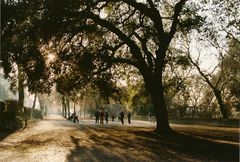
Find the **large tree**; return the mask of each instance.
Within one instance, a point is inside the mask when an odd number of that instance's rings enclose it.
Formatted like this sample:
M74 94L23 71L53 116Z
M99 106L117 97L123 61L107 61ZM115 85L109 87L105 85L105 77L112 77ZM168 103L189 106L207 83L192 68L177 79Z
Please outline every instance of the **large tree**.
M189 2L188 7L184 7L187 0L169 1L160 2L152 0L141 1L131 0L63 0L59 1L55 0L41 1L36 2L26 1L27 6L31 6L33 12L25 17L26 22L34 26L37 30L39 40L48 40L51 38L56 41L60 38L67 40L61 49L56 52L64 59L63 63L69 64L66 62L72 59L81 71L80 75L75 75L80 77L84 76L94 80L96 75L104 71L108 74L112 74L111 70L106 70L113 67L113 65L125 64L133 66L137 69L143 78L145 86L151 97L156 116L157 125L156 130L159 133L167 133L171 132L168 120L167 108L164 97L163 73L165 66L168 61L166 58L172 41L178 30L189 30L196 24L197 20L201 20L199 16L194 15L191 11L194 10L194 4ZM60 71L64 68L60 63ZM77 81L72 85L77 85ZM88 69L83 72L82 69Z
M45 3L44 2L40 27L46 29L44 34L58 36L67 32L70 36L69 44L75 47L70 50L60 52L66 57L71 56L71 53L78 56L81 55L94 63L89 64L91 69L96 61L99 65L94 68L108 69L114 64L125 64L133 66L139 71L144 80L145 86L151 97L155 111L157 124L156 131L159 133L166 133L171 132L168 120L167 108L164 97L163 75L165 64L167 63L166 56L168 53L169 47L176 32L181 29L185 30L189 29L196 24L196 18L200 18L193 15L189 8L185 8L183 13L184 4L186 0L158 2L151 0L144 1L126 0L97 0L91 1L87 0L79 1L56 1L52 0ZM76 40L75 36L80 33L81 42L76 44L71 40ZM179 23L182 28L178 28ZM95 57L90 59L90 55ZM79 63L81 67L83 65Z

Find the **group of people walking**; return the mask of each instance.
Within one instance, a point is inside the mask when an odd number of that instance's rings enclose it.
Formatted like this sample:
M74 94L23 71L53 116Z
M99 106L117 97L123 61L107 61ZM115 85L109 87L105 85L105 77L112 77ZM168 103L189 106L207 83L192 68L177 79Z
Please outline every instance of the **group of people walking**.
M102 111L97 110L95 113L95 123L99 123L100 121L100 124L104 124L104 120L105 120L107 124L108 122L108 111L106 110L104 111L100 110Z
M95 113L95 123L105 124L104 123L105 120L105 123L108 123L109 114L107 110L103 111L104 110L97 110ZM121 110L118 114L118 121L121 121L122 124L124 124L124 117L125 115L123 110ZM73 121L75 123L79 123L78 117L76 113L74 112L68 119ZM131 112L127 112L128 125L129 124L131 124ZM148 119L150 123L154 122L152 118L152 115L150 111L148 114ZM113 123L116 116L113 112L112 114L112 121Z
M119 113L118 122L120 120L123 125L124 123L124 113L125 112L121 111ZM131 124L131 114L129 111L127 114L128 122L128 124Z
M95 113L95 123L105 124L104 123L104 119L107 124L108 122L108 120L109 114L107 110L103 111L104 110L97 110ZM118 121L120 120L123 125L124 123L124 112L121 110L118 115ZM127 113L128 123L131 124L131 113L129 112ZM116 116L113 112L112 114L112 119L113 123Z

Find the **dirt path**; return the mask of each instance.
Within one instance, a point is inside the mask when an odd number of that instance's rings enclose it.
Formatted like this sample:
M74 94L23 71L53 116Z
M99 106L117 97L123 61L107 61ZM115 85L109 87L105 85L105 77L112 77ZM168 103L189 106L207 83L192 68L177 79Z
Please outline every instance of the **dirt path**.
M184 161L188 162L207 161L238 161L239 133L239 128L212 127L177 125L171 125L174 129L180 132L171 137L164 137L158 136L152 132L154 125L143 121L133 121L133 124L129 125L128 124L122 125L116 122L111 122L107 125L97 125L91 120L83 120L78 124L71 123L60 117L52 116L34 124L22 131L15 132L0 142L0 162L9 162L13 161L26 162L54 162L91 161L136 161Z

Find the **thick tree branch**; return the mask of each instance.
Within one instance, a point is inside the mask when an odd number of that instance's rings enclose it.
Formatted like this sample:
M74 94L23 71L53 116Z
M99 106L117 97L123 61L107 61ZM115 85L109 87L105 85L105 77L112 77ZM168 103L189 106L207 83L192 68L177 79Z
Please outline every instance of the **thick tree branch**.
M86 11L82 11L81 13L80 11L80 16L87 17L85 18L90 18L100 25L101 26L106 28L110 31L117 35L119 39L120 39L128 45L130 49L130 51L134 59L138 60L139 64L141 64L144 69L146 69L146 63L141 53L141 51L137 45L136 45L134 41L129 38L131 37L129 37L111 23L106 20L101 19L99 16L92 13Z
M178 18L180 14L180 13L182 10L183 6L187 0L181 0L176 4L174 9L173 20L169 34L170 39L173 37L176 31L178 22L179 22Z
M160 38L163 34L164 36L164 30L161 16L159 12L155 7L154 4L150 5L151 8L147 7L148 6L141 3L139 3L134 0L110 0L113 2L123 2L131 6L142 13L143 14L150 18L154 23L155 28L158 32L158 36Z
M134 36L136 36L136 38L140 41L142 48L143 51L147 59L147 61L150 67L153 68L154 64L153 66L154 59L152 54L147 48L147 44L146 46L147 40L143 38L138 34L135 32L134 31Z
M156 9L155 8L154 4L152 0L147 0L147 1L152 9Z

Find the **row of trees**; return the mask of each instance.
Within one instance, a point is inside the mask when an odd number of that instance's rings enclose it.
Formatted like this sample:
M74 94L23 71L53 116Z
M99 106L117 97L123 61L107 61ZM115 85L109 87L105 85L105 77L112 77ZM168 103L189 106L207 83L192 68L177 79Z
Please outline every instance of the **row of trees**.
M12 81L12 90L18 87L19 97L19 111L23 106L24 94L23 88L27 86L31 93L50 93L54 84L57 91L62 95L63 111L67 111L68 102L79 100L82 96L91 93L98 94L103 102L109 103L111 99L127 103L131 100L133 106L144 107L150 107L155 112L157 124L156 130L159 134L172 132L168 122L168 114L167 107L172 108L179 106L194 105L194 101L189 100L198 90L198 84L193 85L190 78L197 75L191 70L195 67L203 80L209 87L206 94L214 94L219 108L224 119L229 117L227 106L239 107L239 93L234 86L239 87L239 71L234 67L239 66L239 14L238 9L240 5L238 1L227 1L219 3L214 1L200 1L196 2L184 0L174 1L162 1L148 0L144 1L124 0L63 0L59 1L55 0L41 1L34 2L26 0L13 1L9 0L1 0L2 14L1 24L2 48L2 63L6 77ZM202 68L200 61L206 62L208 61L195 58L197 50L204 54L214 53L213 50L204 50L198 45L206 46L206 42L216 48L218 57L218 66L211 71ZM198 97L202 100L212 95L201 96L206 92L202 90ZM225 21L216 22L216 16ZM224 15L218 12L222 10L226 11ZM138 105L141 98L145 101ZM229 61L237 66L230 66ZM226 105L229 100L231 105Z

